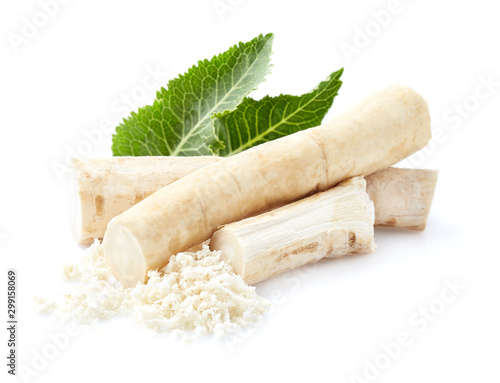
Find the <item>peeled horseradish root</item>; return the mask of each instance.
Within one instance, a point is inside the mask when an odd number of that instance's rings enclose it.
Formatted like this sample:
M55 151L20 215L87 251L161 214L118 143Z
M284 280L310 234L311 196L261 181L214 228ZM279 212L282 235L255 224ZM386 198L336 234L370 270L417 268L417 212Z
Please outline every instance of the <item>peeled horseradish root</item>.
M209 239L219 226L231 223L330 188L347 179L380 171L403 159L425 146L431 136L429 111L425 100L410 88L397 85L372 94L354 107L331 121L318 127L305 130L255 147L202 168L161 189L110 221L103 242L105 258L116 278L126 287L134 286L137 282L146 283L148 270L161 269L168 261L170 256Z
M367 185L367 191L375 206L375 226L382 226L401 227L415 230L423 230L425 229L433 198L438 176L438 171L429 169L404 169L391 167L372 174L366 177Z
M253 284L299 266L325 258L336 258L344 255L369 253L375 250L374 237L374 206L366 191L366 183L363 177L356 177L341 183L335 187L263 214L226 225L215 232L210 241L210 250L220 250L223 259L231 265L236 274L240 275L249 284Z
M76 219L72 220L76 240L80 243L92 243L96 237L102 239L109 221L160 189L201 168L224 159L216 156L185 157L165 156L146 156L142 157L124 157L96 158L84 160L73 160L73 167L76 180L78 205ZM437 179L437 171L424 169L403 169L390 167L372 174L366 178L368 192L375 205L375 225L401 227L413 230L421 230L425 228L432 201Z

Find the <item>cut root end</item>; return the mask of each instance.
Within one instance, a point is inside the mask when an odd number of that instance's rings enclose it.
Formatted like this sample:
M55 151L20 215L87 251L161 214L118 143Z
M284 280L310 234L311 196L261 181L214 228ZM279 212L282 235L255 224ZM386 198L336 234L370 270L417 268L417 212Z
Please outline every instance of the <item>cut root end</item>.
M137 240L131 232L125 227L112 220L108 225L107 231L103 241L103 249L106 262L110 267L115 278L121 282L125 288L130 288L135 286L138 282L145 283L147 280L147 268L144 260L144 256L140 246Z

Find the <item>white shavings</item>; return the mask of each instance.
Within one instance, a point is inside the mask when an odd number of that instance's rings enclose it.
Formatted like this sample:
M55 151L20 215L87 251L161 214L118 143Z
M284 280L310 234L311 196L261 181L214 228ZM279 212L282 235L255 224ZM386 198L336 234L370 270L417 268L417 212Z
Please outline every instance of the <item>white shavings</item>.
M180 253L172 257L163 270L148 272L149 280L147 284L139 284L134 288L124 289L120 283L114 278L105 263L100 243L97 241L88 249L80 263L65 266L64 273L66 280L79 283L73 286L70 292L54 300L37 298L36 303L40 312L52 314L62 319L85 323L89 323L99 319L109 319L120 314L131 315L138 326L147 328L160 333L170 333L188 340L212 333L217 337L222 337L239 332L242 328L258 324L269 307L269 302L257 295L254 287L248 286L240 276L236 275L228 264L221 260L220 252L211 252L206 244L201 251L194 253Z

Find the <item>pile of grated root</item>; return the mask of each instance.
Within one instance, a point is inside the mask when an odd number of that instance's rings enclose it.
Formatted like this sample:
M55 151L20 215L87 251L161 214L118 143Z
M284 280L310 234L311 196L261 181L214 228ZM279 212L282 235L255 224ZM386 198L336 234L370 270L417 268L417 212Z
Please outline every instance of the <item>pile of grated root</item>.
M173 334L187 341L209 333L223 338L233 334L237 334L242 328L257 325L261 320L271 303L256 294L255 288L247 285L241 277L235 274L230 265L221 260L221 254L217 251L210 251L206 245L197 253L185 252L171 257L168 264L161 271L150 271L148 284L138 284L133 288L125 289L112 275L110 270L105 263L101 243L97 240L86 252L80 262L66 265L64 269L64 277L71 285L68 294L48 299L37 297L35 302L39 312L53 315L63 320L73 321L84 324L121 315L132 316L136 325L162 333Z

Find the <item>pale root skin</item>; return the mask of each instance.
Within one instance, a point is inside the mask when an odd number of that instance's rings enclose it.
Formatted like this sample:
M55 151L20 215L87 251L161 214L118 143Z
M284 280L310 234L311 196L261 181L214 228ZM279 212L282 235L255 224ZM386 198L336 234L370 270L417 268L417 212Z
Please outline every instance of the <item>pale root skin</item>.
M210 249L220 251L224 260L233 266L234 271L243 277L248 284L254 284L299 266L325 258L335 258L350 254L370 253L375 250L374 237L374 210L373 203L366 192L366 183L363 177L356 177L343 182L327 191L318 193L269 212L226 225L215 232L210 241Z
M416 230L423 230L425 229L433 198L438 176L438 171L434 170L420 169L411 169L389 168L370 175L366 178L367 182L367 191L375 205L375 225L383 226L400 227Z
M109 221L153 193L175 181L203 167L223 159L219 157L146 157L123 157L99 158L87 160L75 160L74 165L77 183L79 206L76 219L74 219L76 238L79 243L92 243L95 238L102 239ZM372 174L366 178L368 191L375 204L375 225L398 227L417 230L424 230L430 209L437 179L437 170L388 168ZM193 249L201 250L201 244Z
M429 111L425 100L411 89L404 86L391 86L368 97L353 108L326 124L290 135L258 146L200 169L161 189L110 221L103 242L104 255L115 276L126 287L147 282L147 270L159 269L167 263L170 256L209 239L220 225L228 224L332 187L342 181L360 175L368 175L392 165L425 146L431 136Z

